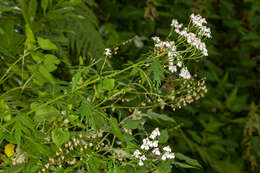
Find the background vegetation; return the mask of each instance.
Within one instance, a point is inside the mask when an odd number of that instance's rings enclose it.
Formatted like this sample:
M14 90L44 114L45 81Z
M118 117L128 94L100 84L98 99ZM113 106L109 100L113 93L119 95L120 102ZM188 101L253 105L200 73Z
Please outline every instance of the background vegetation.
M126 61L139 54L146 49L141 43L155 35L162 36L167 35L169 29L168 26L172 18L176 18L180 20L184 20L192 13L198 13L207 18L208 23L212 30L213 39L210 40L209 48L209 57L195 66L200 76L206 76L207 80L207 87L209 91L203 99L176 112L167 111L178 123L182 123L184 134L169 134L175 137L172 141L177 149L187 154L191 154L203 164L204 170L191 170L190 172L219 172L223 173L230 172L234 173L245 172L259 172L260 155L259 151L260 143L259 105L260 59L260 2L256 0L178 0L174 1L164 0L128 1L117 1L104 0L100 1L96 1L94 8L97 16L102 24L101 29L103 31L106 45L111 45L131 37L138 35L132 45L128 49L124 50L124 58L120 61ZM189 170L178 170L181 172L189 172Z
M169 134L169 143L173 145L175 150L195 159L202 165L202 169L192 169L174 168L172 172L214 172L227 173L260 172L260 119L259 115L260 103L260 65L260 2L256 0L151 0L111 0L81 1L73 0L67 1L43 0L36 3L32 0L25 1L21 0L0 1L0 32L1 36L0 47L0 88L1 94L12 89L12 94L0 95L0 110L4 118L1 122L7 121L12 118L9 114L3 113L12 106L7 106L8 100L12 100L12 105L16 106L17 110L29 110L37 106L37 99L41 99L42 104L57 95L48 96L54 89L45 83L55 83L59 85L55 92L62 92L62 87L67 86L72 77L83 61L91 61L88 57L98 59L103 53L105 47L113 47L127 40L131 39L129 43L122 47L111 65L120 70L122 63L133 61L151 47L151 36L157 36L166 37L170 30L169 25L173 17L184 22L191 13L200 14L207 19L208 23L212 30L213 39L208 42L209 57L200 62L192 65L193 71L197 73L200 78L206 77L208 92L203 99L174 112L167 107L161 112L173 118L180 125L180 129ZM34 51L36 42L40 44L47 41L40 38L47 38L56 44L42 50L33 55L33 60L20 65L24 68L13 68L9 76L3 76L17 59L16 55L21 55L21 61L26 55L25 49ZM52 61L44 64L50 68L44 69L39 58L48 51L56 51L54 56L48 55ZM33 91L26 92L27 82L32 80L41 90L35 87ZM6 133L0 133L1 154L6 143ZM14 132L15 138L8 141L20 141L18 132ZM24 85L15 88L20 79ZM160 125L169 129L171 125L166 123ZM29 127L25 127L20 133L27 133ZM49 107L49 111L56 113L56 109ZM28 143L29 146L40 147L33 143ZM32 36L32 32L37 35L38 40ZM15 92L22 88L23 94ZM40 138L42 134L35 135ZM21 119L21 123L27 120ZM39 148L44 152L45 148ZM21 71L25 69L25 74ZM3 125L0 130L4 129Z

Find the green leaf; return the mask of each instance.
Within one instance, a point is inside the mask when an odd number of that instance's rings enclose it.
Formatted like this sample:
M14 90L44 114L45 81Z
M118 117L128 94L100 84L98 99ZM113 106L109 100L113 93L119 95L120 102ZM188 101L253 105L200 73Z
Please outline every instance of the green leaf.
M202 168L202 167L197 160L192 159L180 153L175 153L175 156L177 159L185 161L186 163L193 167Z
M115 80L113 79L109 79L107 78L102 81L102 85L103 89L108 90L112 90L113 89L115 84Z
M130 119L124 122L126 123L122 126L125 128L130 129L137 129L139 126L142 121L143 123L143 120L132 120Z
M72 81L72 94L74 92L77 86L81 76L82 71L80 70L73 76Z
M33 33L28 23L27 25L26 23L25 28L26 40L25 44L28 49L30 49L34 48L35 40L34 34Z
M60 147L60 146L68 141L70 137L70 133L68 131L64 131L60 128L56 129L54 129L51 134L52 134L52 138L53 142L58 146L56 147Z
M149 69L148 70L153 73L153 80L155 81L157 89L160 85L161 83L161 78L165 77L164 76L163 74L163 70L162 66L158 61L154 60L153 61Z
M39 64L43 61L44 57L43 59L44 55L42 53L38 52L31 52L31 55L34 61L38 64Z
M45 67L44 65L40 65L38 71L39 69L40 74L45 78L52 84L54 85L55 84L55 80L51 74Z
M40 122L47 121L51 122L55 120L60 114L60 113L55 107L51 106L47 106L41 109L36 111L34 118L36 121Z
M44 50L57 50L58 49L57 46L48 39L40 38L42 37L37 37L37 41L38 41L40 47Z
M43 10L44 15L46 15L46 11L48 6L48 1L50 0L41 0L41 6Z
M168 135L168 131L165 129L160 131L160 136L158 138L159 142L162 143L166 143L168 140L169 136Z
M29 19L31 22L35 20L34 19L36 14L37 8L37 4L38 6L37 0L30 0L29 4L28 13L28 15L31 17Z
M170 160L166 160L166 161L161 162L158 167L157 169L158 173L170 173L172 168L171 163L171 161Z
M124 142L122 133L120 127L119 129L119 125L116 118L112 117L111 117L110 121L111 125L111 129L113 134L119 138L119 141L120 139L123 143Z
M176 167L187 168L196 168L188 164L175 161L174 160L174 164Z
M85 120L84 119L85 117L88 124L89 125L95 130L96 130L96 123L94 113L95 113L95 109L94 105L92 105L89 101L85 99L85 100L82 101L80 109L81 111L81 121Z
M44 63L45 67L49 72L53 72L54 71L57 69L57 65L61 62L60 61L55 55L50 54L46 54L45 56Z
M146 114L142 114L150 118L158 121L158 119L160 119L166 121L171 122L176 124L176 121L172 118L167 116L167 115L155 113L156 112L147 112Z

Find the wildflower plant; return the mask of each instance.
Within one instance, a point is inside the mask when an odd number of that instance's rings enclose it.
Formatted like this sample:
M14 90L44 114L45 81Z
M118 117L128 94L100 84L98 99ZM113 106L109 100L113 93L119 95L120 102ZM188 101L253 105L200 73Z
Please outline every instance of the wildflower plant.
M118 171L125 172L150 172L162 170L169 173L175 166L179 167L200 168L200 163L176 151L173 143L168 143L168 132L166 127L172 126L179 127L173 118L162 113L165 108L173 111L193 102L204 96L207 91L205 84L205 79L197 79L196 75L190 68L188 64L203 57L209 55L204 40L211 37L210 29L205 26L206 20L200 16L192 14L190 23L186 28L175 19L171 22L171 31L165 41L157 36L153 37L154 45L153 50L134 61L130 61L117 68L113 66L113 59L122 45L111 48L106 48L102 58L85 60L79 56L79 65L71 66L69 72L72 77L70 81L62 80L62 77L54 77L54 72L60 68L61 62L57 56L58 47L50 40L35 36L29 25L26 25L26 46L23 55L1 76L0 84L5 81L12 82L19 79L22 84L12 88L12 84L6 87L0 97L2 110L0 133L0 140L16 147L16 153L8 152L2 156L4 161L1 165L1 169L13 169L25 172L76 172L114 172ZM15 102L17 91L21 93L23 99L27 101L23 104ZM18 74L9 72L15 71L14 66L18 69ZM15 74L15 78L9 78Z

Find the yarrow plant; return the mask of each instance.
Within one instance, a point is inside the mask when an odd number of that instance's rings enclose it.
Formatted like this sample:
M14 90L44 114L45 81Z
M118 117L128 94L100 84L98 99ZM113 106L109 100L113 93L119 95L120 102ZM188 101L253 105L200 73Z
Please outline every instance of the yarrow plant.
M186 28L175 19L172 20L171 31L165 41L157 36L153 37L154 45L153 51L118 67L113 64L113 60L121 47L132 40L127 41L113 48L106 48L101 59L90 59L86 62L79 58L80 65L76 66L69 72L73 76L70 83L60 78L57 82L52 74L58 67L59 60L52 51L57 50L57 46L49 40L39 37L35 41L26 40L32 44L25 51L21 58L8 70L0 80L4 79L18 62L26 58L26 64L22 64L23 72L27 71L25 76L31 76L22 87L15 88L10 91L4 91L0 98L3 116L0 129L1 134L0 140L7 142L5 160L0 169L14 167L25 172L34 170L40 173L45 172L132 172L157 172L163 169L172 170L174 166L185 167L201 167L196 161L172 149L174 139L169 139L167 127L172 128L173 133L178 133L179 126L174 120L172 116L163 114L165 108L173 111L193 102L204 96L207 91L205 84L205 78L199 79L196 74L188 64L203 57L209 55L204 40L211 37L210 29L205 26L206 20L200 16L192 14L190 23ZM13 106L9 99L14 97L12 91L22 88L22 93L27 86L26 94L26 105L23 109ZM33 33L27 26L27 35L32 37ZM149 129L154 129L149 135ZM33 69L32 64L38 67ZM29 96L35 97L28 99Z

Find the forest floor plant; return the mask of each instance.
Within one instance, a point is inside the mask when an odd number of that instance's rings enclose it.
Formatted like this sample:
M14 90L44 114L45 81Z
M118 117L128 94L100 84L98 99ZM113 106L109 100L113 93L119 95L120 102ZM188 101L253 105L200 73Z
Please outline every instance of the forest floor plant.
M0 154L0 172L8 171L19 172L111 172L171 172L173 166L187 168L202 168L198 162L176 151L173 144L168 142L168 134L167 127L173 126L176 132L180 129L179 125L169 116L162 114L163 110L166 106L172 108L173 111L193 102L204 96L207 91L205 84L205 79L197 79L196 74L191 73L188 64L209 55L204 40L211 37L210 29L205 26L206 20L199 15L192 14L189 25L185 27L173 18L171 26L172 30L164 42L158 37L153 37L154 45L151 51L139 58L134 62L129 62L122 64L121 69L114 69L110 63L121 46L105 49L104 57L99 59L92 59L86 62L79 58L80 65L73 67L73 77L70 83L55 77L55 73L59 68L60 60L56 57L55 52L58 48L54 43L47 39L35 36L28 25L25 26L27 46L23 54L14 63L9 65L5 73L0 75L0 84L4 86L6 81L14 80L13 84L1 88L0 103L1 108L0 125L0 139L4 154ZM24 95L23 100L13 100L15 94ZM12 76L13 71L20 71L20 76ZM24 101L28 106L22 107Z

